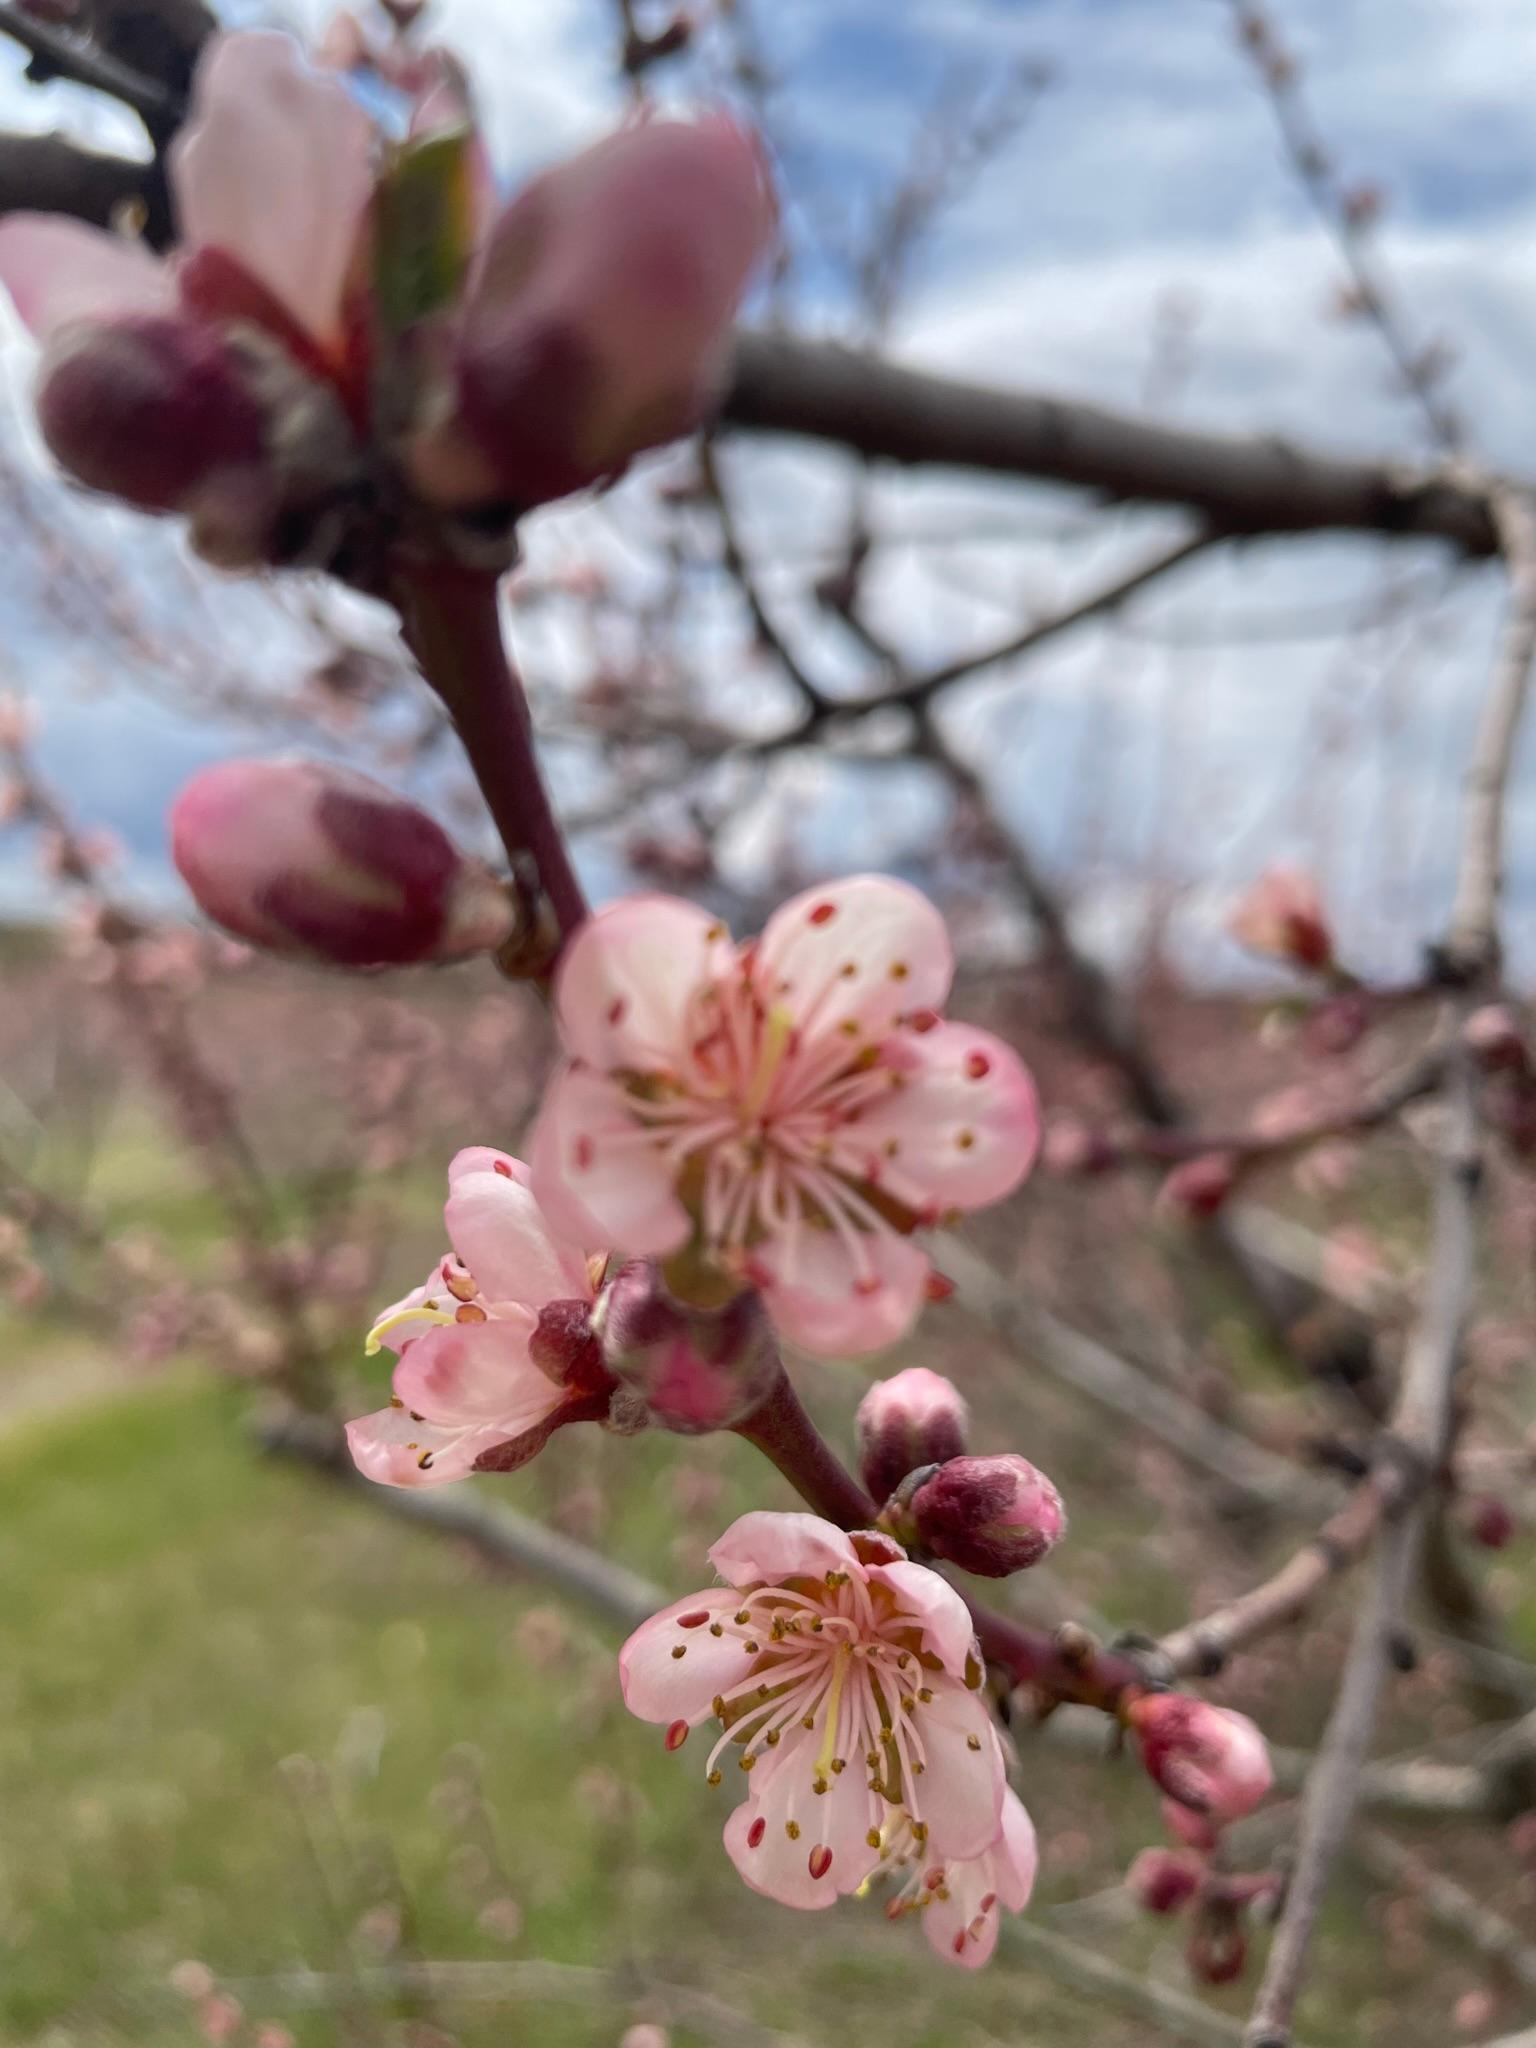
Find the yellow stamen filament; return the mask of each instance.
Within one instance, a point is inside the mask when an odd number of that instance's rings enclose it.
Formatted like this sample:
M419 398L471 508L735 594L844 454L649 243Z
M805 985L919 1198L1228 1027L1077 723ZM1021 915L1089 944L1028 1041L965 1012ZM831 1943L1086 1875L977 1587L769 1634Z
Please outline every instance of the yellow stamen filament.
M365 1343L365 1355L371 1357L381 1350L383 1336L408 1321L420 1320L439 1325L451 1325L457 1318L443 1311L417 1306L400 1310L382 1319L371 1328Z
M814 1766L814 1777L824 1780L832 1770L835 1758L841 1696L844 1686L852 1654L850 1647L846 1643L839 1646L835 1654L826 1708L826 1716L822 1744Z
M782 1006L773 1006L765 1018L757 1065L740 1109L742 1121L753 1121L758 1117L766 1103L779 1069L788 1050L794 1029L794 1020L790 1011Z

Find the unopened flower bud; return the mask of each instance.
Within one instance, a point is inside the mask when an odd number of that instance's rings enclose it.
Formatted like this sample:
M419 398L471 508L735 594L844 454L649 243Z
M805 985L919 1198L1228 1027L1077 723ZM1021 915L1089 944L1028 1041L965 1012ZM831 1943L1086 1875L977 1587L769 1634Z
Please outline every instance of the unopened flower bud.
M1180 1910L1199 1890L1204 1878L1204 1866L1198 1857L1189 1853L1159 1848L1148 1848L1139 1853L1128 1868L1125 1879L1126 1888L1145 1910L1160 1916L1171 1915Z
M1002 1577L1040 1562L1065 1532L1066 1518L1060 1495L1051 1480L1021 1456L956 1457L940 1467L914 1493L909 1510L918 1542L925 1550L979 1576Z
M603 1290L595 1315L607 1368L626 1390L642 1398L654 1424L687 1436L727 1428L755 1411L782 1371L777 1344L759 1294L745 1289L717 1308L704 1309L676 1300L653 1261L627 1261Z
M856 1411L859 1463L864 1485L877 1506L884 1505L910 1471L962 1456L967 1448L969 1415L964 1399L948 1379L924 1367L913 1367L871 1386Z
M1473 1541L1486 1548L1497 1550L1505 1548L1512 1540L1516 1530L1515 1516L1506 1501L1494 1495L1483 1495L1467 1502L1464 1511L1465 1526Z
M270 949L357 968L460 959L495 948L511 937L517 919L508 892L485 865L466 856L432 818L414 804L351 770L298 759L233 761L203 770L182 790L170 814L175 863L203 911L232 934Z
M494 227L459 336L454 382L437 417L424 422L407 455L417 486L430 500L459 509L499 501L525 508L577 491L619 471L636 453L694 430L710 404L723 371L735 307L772 230L774 206L758 141L727 117L691 122L657 119L639 122L545 173L514 199Z
M1247 1959L1248 1940L1240 1909L1231 1903L1214 1900L1204 1906L1196 1918L1186 1949L1186 1961L1192 1975L1197 1981L1215 1986L1232 1982L1241 1975Z
M147 315L108 322L73 322L61 330L42 359L36 413L45 440L61 466L80 482L153 513L179 510L214 473L259 464L264 452L265 414L236 354L213 327L172 316Z
M1228 930L1248 950L1315 972L1332 967L1335 958L1332 930L1315 880L1301 871L1276 868L1263 875L1238 901L1228 919Z
M1271 1787L1273 1774L1266 1742L1256 1725L1245 1716L1183 1693L1142 1694L1128 1708L1125 1718L1136 1737L1147 1773L1167 1795L1212 1823L1223 1824L1243 1817L1261 1802Z
M1165 1212L1190 1220L1203 1220L1216 1214L1230 1196L1236 1181L1237 1162L1230 1153L1212 1152L1184 1161L1166 1177L1157 1195L1157 1206Z
M1469 1017L1463 1028L1463 1041L1476 1062L1485 1071L1526 1071L1531 1061L1525 1033L1514 1011L1507 1004L1490 1004L1480 1008Z

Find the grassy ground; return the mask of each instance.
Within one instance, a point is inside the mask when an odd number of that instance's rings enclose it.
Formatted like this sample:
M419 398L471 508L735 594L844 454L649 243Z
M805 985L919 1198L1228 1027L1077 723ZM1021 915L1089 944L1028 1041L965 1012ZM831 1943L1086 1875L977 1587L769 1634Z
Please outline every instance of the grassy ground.
M915 1934L851 1906L813 1921L792 1917L742 1891L718 1849L719 1798L617 1705L610 1644L534 1589L487 1577L453 1546L394 1525L302 1473L261 1463L247 1447L239 1396L223 1388L172 1382L15 1425L0 1445L7 1537L0 1559L0 2023L5 2041L75 2048L192 2041L191 2017L166 1984L176 1962L195 1957L241 1985L253 2016L283 2016L306 2045L412 2041L399 2011L348 2009L344 1974L355 1964L408 1957L541 1958L577 1965L639 1963L656 1978L707 1989L804 2040L925 2048L1004 2041L1044 2048L1079 2030L1106 2047L1184 2039L1086 2003L1020 1956L973 1980L932 1966ZM1178 1984L1173 1948L1125 1917L1119 1901L1060 1909L1060 1902L1097 1892L1153 1823L1148 1800L1130 1772L1069 1765L1036 1750L1024 1778L1050 1850L1041 1923ZM668 1446L606 1444L591 1431L527 1484L524 1501L603 1495L615 1554L684 1584L671 1543L701 1544L748 1480L730 1446L680 1486ZM1424 1967L1391 1956L1348 1896L1336 1912L1308 2037L1316 2044L1447 2039L1404 2020ZM525 2041L578 2048L615 2041L640 2007L583 2000L432 2014L466 2048ZM338 1974L337 2010L295 2015L280 1990L245 1984L301 1965ZM1461 1972L1433 1966L1440 2023ZM680 2027L677 2043L713 2039Z

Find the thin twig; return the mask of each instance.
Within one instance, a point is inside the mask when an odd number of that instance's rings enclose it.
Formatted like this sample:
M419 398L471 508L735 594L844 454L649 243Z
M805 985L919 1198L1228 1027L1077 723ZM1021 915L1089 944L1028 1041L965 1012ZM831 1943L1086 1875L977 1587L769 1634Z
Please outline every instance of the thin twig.
M53 74L112 97L138 114L155 133L163 133L167 124L176 125L185 110L182 96L161 82L122 63L72 33L29 12L15 0L0 0L0 30L45 63Z

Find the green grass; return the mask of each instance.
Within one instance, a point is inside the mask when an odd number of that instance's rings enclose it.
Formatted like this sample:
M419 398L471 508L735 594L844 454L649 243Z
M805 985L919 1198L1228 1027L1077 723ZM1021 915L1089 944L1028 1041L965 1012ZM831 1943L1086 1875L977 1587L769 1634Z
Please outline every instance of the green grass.
M531 1587L489 1575L456 1546L392 1522L312 1476L253 1456L237 1389L181 1380L114 1396L84 1411L18 1423L0 1441L6 1539L0 1550L0 2041L60 2048L175 2048L196 2038L167 1973L190 1956L231 1980L374 1959L385 1918L404 1930L395 1955L642 1965L661 1980L701 1986L808 2042L851 2048L1049 2048L1078 2035L1102 2048L1181 2039L1077 1997L1017 1958L973 1979L932 1964L919 1934L850 1903L828 1916L793 1916L744 1892L718 1846L724 1795L706 1790L691 1750L673 1758L619 1706L610 1640ZM761 1470L735 1441L614 1440L588 1429L567 1434L502 1496L558 1519L676 1589L698 1580L702 1550L740 1505L764 1502ZM1157 1827L1140 1775L1026 1746L1022 1782L1047 1844L1044 1922L1182 1989L1174 1934L1090 1906L1052 1923L1052 1905L1102 1890ZM1407 1963L1389 1957L1347 1890L1331 1914L1304 2039L1315 2048L1444 2041L1449 1998L1475 1976L1436 1952ZM521 2005L436 2014L462 2048L609 2048L638 2013L621 2005ZM251 2015L287 2018L306 2048L410 2044L398 2012L295 2014L251 1992ZM482 1910L510 1896L522 1928L498 1931ZM677 2048L708 2038L676 2029ZM1243 1986L1221 2000L1241 2012Z

